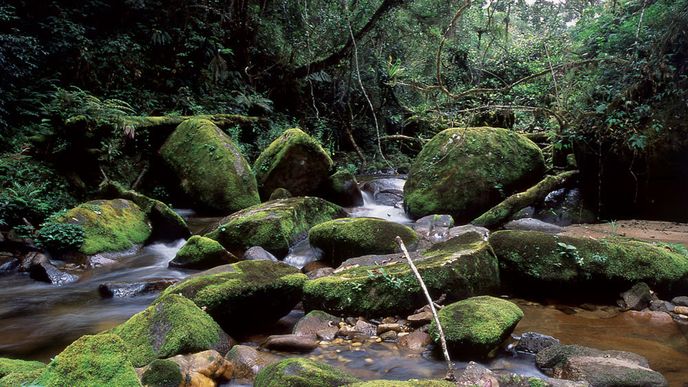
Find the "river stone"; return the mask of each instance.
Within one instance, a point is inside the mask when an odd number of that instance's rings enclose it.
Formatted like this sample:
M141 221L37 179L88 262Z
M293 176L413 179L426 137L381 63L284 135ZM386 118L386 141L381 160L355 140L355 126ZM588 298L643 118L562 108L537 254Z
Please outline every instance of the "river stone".
M46 255L36 252L30 252L24 260L24 265L28 265L29 277L35 280L49 283L55 285L60 286L72 283L77 281L80 277L61 270L51 263Z
M126 345L118 336L111 334L90 335L83 336L68 346L50 362L44 373L37 378L32 384L48 387L62 387L66 386L75 387L110 386L141 386L139 379L130 359L130 353Z
M233 376L234 364L227 360L218 352L214 350L208 350L199 353L179 355L173 357L167 360L175 363L180 370L182 378L185 382L184 386L215 386L230 380Z
M545 167L542 153L538 146L524 136L512 131L498 128L482 127L478 128L457 128L447 129L439 133L428 142L413 162L404 189L404 203L408 213L413 219L432 214L451 214L456 222L468 222L500 202L510 194L524 190L538 181L544 172Z
M93 255L98 253L122 251L129 249L139 244L146 242L151 234L151 227L144 211L132 201L121 199L111 200L94 200L82 204L57 217L54 222L59 223L80 224L84 230L84 242L78 251L84 254Z
M249 164L231 138L209 120L194 118L182 122L169 137L160 150L161 157L177 175L182 189L201 207L225 213L231 213L260 203L256 181Z
M333 164L332 159L316 140L298 128L287 130L270 144L258 157L253 165L262 198L266 198L277 188L283 188L289 191L293 196L303 196L313 194L322 183L327 180L329 171Z
M373 254L385 254L399 251L399 247L395 240L396 236L400 236L409 250L413 249L419 238L415 231L407 226L377 218L342 218L318 224L309 230L309 241L311 246L323 250L323 259L335 267L349 258Z
M447 240L449 236L449 229L454 226L454 221L451 215L445 215L435 214L423 217L417 220L412 226L415 231L424 238L434 242Z
M604 351L592 348L575 345L555 345L540 351L536 357L536 364L541 371L550 376L564 379L589 382L592 386L622 386L626 387L637 386L668 386L667 380L660 374L650 369L648 361L643 357L633 353L621 351Z
M338 323L341 319L328 313L317 310L311 311L299 320L294 327L292 333L296 335L305 336L311 336L321 335L329 337L333 337L338 330Z
M134 365L140 367L145 365L157 358L165 358L184 353L196 352L211 349L215 349L223 353L228 352L230 340L227 335L213 319L190 300L178 294L168 293L161 297L143 311L132 316L129 320L114 328L110 332L120 337L130 350L131 355L130 359Z
M256 387L278 387L291 386L330 387L346 385L360 381L359 380L343 371L326 364L303 358L289 358L276 363L270 364L264 368L257 374L254 385Z
M685 279L688 274L688 256L649 243L616 237L596 240L591 238L560 236L531 231L499 231L491 235L489 240L500 263L502 280L509 283L515 291L527 294L532 293L554 295L574 295L579 299L587 297L594 298L607 297L615 300L618 293L640 282L645 282L657 291L671 294L681 292L687 285Z
M504 226L505 229L510 230L537 231L554 234L560 233L564 231L564 228L537 219L529 218L522 218L507 222Z
M521 334L519 339L515 347L515 350L524 352L533 353L537 354L540 351L553 345L559 345L560 341L554 337L542 334L535 332L525 332Z
M312 351L318 347L318 341L315 335L303 335L287 334L285 335L272 335L266 338L260 347L270 350L282 352L301 353L307 353Z
M177 253L173 260L169 262L169 266L173 268L180 268L202 270L226 264L236 263L239 259L225 249L220 243L215 240L197 235L190 237L187 241Z
M406 335L400 336L398 341L398 345L409 349L413 351L424 351L432 342L432 337L427 333L420 330L416 330Z
M374 317L396 315L407 315L426 304L426 300L406 260L400 253L394 256L383 256L383 260L374 259L379 256L371 256L367 265L364 260L359 260L360 264L338 269L333 275L308 281L304 287L304 307L308 310L323 310L336 315ZM499 288L499 276L497 262L486 242L463 243L459 238L439 243L422 253L412 253L412 258L424 280L432 297L436 299L445 293L449 302L477 295L492 293Z
M268 352L259 351L252 347L241 345L236 345L228 352L225 358L233 364L234 368L234 380L243 384L253 384L256 374L262 369L268 365L280 361L277 356Z
M676 296L678 297L674 297L671 301L672 304L680 306L688 306L688 296Z
M619 306L624 309L640 311L649 307L651 301L657 298L647 284L643 282L639 282L630 289L620 294L621 298L618 302Z
M523 316L521 309L516 305L508 301L499 298L488 296L482 296L466 299L446 306L437 313L444 332L450 353L460 358L467 358L472 356L485 357L498 348L511 333ZM439 335L436 323L433 319L429 331L435 342L439 344Z
M217 228L204 236L218 241L229 251L237 256L241 256L249 247L260 246L276 256L281 257L285 256L291 246L305 236L309 229L317 224L348 215L341 207L319 198L311 197L296 197L266 202L235 213L221 220Z
M276 257L266 250L259 246L253 246L246 250L243 257L244 260L264 260L277 261Z
M204 310L228 332L237 332L256 329L274 322L288 313L301 300L303 284L307 277L293 267L283 263L264 260L254 261L245 261L213 269L209 272L197 274L167 289L163 294L180 294L194 301L196 305ZM212 270L220 271L212 274Z
M323 185L323 197L332 202L344 207L349 207L362 206L364 203L362 193L359 188L357 180L351 172L345 170L341 170L331 175Z

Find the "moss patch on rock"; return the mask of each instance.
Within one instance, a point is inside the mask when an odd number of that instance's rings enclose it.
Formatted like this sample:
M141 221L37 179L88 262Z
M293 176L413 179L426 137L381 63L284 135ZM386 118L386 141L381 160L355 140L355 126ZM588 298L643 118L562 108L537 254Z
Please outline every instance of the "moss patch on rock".
M290 246L306 235L309 229L317 224L347 215L341 207L319 198L311 197L295 197L266 202L235 213L221 220L218 228L204 236L217 240L229 251L237 256L242 256L245 250L254 246L262 247L278 257L285 256Z
M395 241L396 236L400 236L408 248L412 250L419 238L415 231L409 227L397 223L375 218L343 218L322 223L311 228L309 232L309 240L311 245L323 250L325 260L335 267L348 258L372 254L385 254L399 251L399 247Z
M130 359L135 366L140 367L145 365L158 358L165 358L184 353L197 352L209 349L215 349L221 352L229 351L228 336L212 318L187 298L176 294L166 294L142 312L138 313L122 324L110 331L121 338L127 346L131 354Z
M47 387L61 387L68 386L72 387L141 386L136 372L129 358L129 353L125 344L118 336L111 334L103 334L91 336L83 336L74 342L52 360L42 375L32 383Z
M256 181L250 166L230 137L209 120L201 119L189 119L180 124L167 140L160 150L160 154L166 162L179 177L182 189L203 208L231 213L260 203Z
M267 198L276 188L286 188L292 195L299 196L313 194L323 181L327 179L329 170L332 168L333 162L329 155L316 140L298 128L287 130L270 144L259 156L254 163L254 168L261 196Z
M539 180L544 171L544 161L542 153L536 144L519 134L509 130L497 128L481 127L479 128L457 128L447 129L439 133L429 142L423 148L412 164L404 189L405 197L404 202L410 217L417 218L432 214L449 214L459 223L468 222L498 203L507 196L528 187Z
M91 255L104 252L112 252L125 250L145 242L151 234L151 229L144 211L133 202L123 199L116 199L112 200L96 200L87 202L78 206L55 218L54 222L60 223L79 224L84 228L84 241L79 251L84 254Z
M0 387L14 387L29 383L42 374L46 366L45 364L37 361L28 361L16 359L0 358Z
M195 235L190 238L187 241L177 253L175 257L169 264L170 267L194 269L202 270L226 264L236 263L239 259L230 253L218 242L212 239L201 236Z
M255 380L254 386L259 387L332 387L346 385L360 381L359 379L327 364L303 358L290 358L267 366L258 373Z
M651 288L669 295L676 295L686 290L688 271L688 256L659 245L617 237L596 240L591 238L585 238L555 235L533 231L499 231L491 235L489 240L499 259L502 276L516 291L566 295L606 297L616 297L620 291L626 290L638 282L646 282Z
M198 307L202 308L209 314L228 332L244 331L258 328L274 322L288 313L301 299L303 285L307 277L294 268L283 263L264 260L244 261L223 267L224 271L211 274L199 273L167 289L163 294L181 294L195 302Z
M141 381L144 386L155 387L177 387L183 382L180 366L176 363L170 360L155 360L149 364L141 376Z
M398 254L393 256L382 256L378 263L364 264L343 269L330 276L308 281L304 287L304 307L308 310L322 310L335 315L377 317L409 313L426 304L425 298L406 260ZM445 293L449 302L477 295L489 294L499 289L499 277L497 261L490 251L489 246L483 241L465 243L459 237L437 244L423 253L414 253L412 258L425 282L431 295L436 298Z
M462 358L468 358L472 356L484 357L497 348L510 334L524 315L518 306L508 301L490 296L481 296L467 299L448 305L439 311L438 316L444 332L449 350L455 356ZM435 342L439 344L439 335L437 327L433 319L429 331Z

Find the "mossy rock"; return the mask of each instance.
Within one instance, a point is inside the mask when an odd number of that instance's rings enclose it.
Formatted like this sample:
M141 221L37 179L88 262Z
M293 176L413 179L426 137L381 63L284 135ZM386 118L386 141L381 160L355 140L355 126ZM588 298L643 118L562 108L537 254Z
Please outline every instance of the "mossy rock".
M18 372L12 373L0 378L0 387L9 387L26 386L30 386L34 380L43 374L44 370L42 368L30 371L22 372Z
M488 296L481 296L462 300L444 307L437 313L443 329L449 351L454 356L465 359L475 356L486 357L500 345L511 333L524 315L518 306L508 301L499 298ZM433 320L430 326L429 332L437 344L440 340L437 326Z
M225 354L229 349L229 337L211 317L187 298L173 293L167 293L143 311L136 314L125 322L114 328L109 332L118 336L125 342L131 353L130 359L135 366L140 367L145 365L158 358L166 358L179 354L197 352L209 349L215 349Z
M312 246L319 248L323 251L325 260L335 267L348 258L372 254L386 254L401 251L395 240L396 236L400 236L406 245L408 249L414 249L419 237L414 230L401 224L375 218L342 218L318 224L309 230L309 241Z
M153 361L146 367L141 376L141 381L144 386L155 387L177 387L183 382L180 366L172 360L163 360L159 359Z
M319 198L311 197L295 197L266 202L235 213L221 220L217 229L205 235L206 237L217 240L229 251L237 256L242 256L246 249L255 246L260 246L279 258L285 256L290 246L305 236L309 229L318 224L337 218L346 216L346 212L341 207Z
M276 188L285 188L292 194L296 196L313 195L319 186L326 180L333 163L332 159L316 140L298 128L287 130L270 144L259 156L254 163L254 169L262 198L267 198Z
M408 381L388 380L370 380L370 381L354 383L347 385L347 387L456 387L456 384L452 382L444 380L417 380L413 379Z
M171 267L203 270L226 264L236 263L240 260L230 253L218 242L212 239L197 235L190 237L187 241L177 253L173 260L168 264Z
M340 316L355 316L378 317L410 313L427 303L414 275L405 259L398 254L393 255L371 256L368 263L361 263L338 271L332 275L308 281L304 287L304 307L308 310L321 310ZM499 277L497 261L486 242L474 241L467 243L459 237L435 245L430 249L422 253L412 253L412 257L433 299L445 294L449 302L477 295L487 294L497 291L499 287Z
M126 250L136 245L146 242L151 234L151 227L144 211L132 201L122 199L96 200L84 203L68 211L54 220L59 223L80 224L84 230L84 241L79 250L82 254L91 255L104 252L113 252Z
M353 383L359 382L359 379L327 364L303 358L289 358L273 364L268 365L257 374L254 385L256 387L333 387L347 385Z
M46 366L45 364L37 361L28 361L16 359L0 358L0 387L14 387L19 386L25 383L28 384L42 374Z
M350 171L342 170L331 175L323 184L322 190L323 197L332 202L344 207L362 206L364 203L362 193L355 177Z
M447 129L439 133L429 142L423 148L412 164L407 182L404 187L404 202L408 214L415 219L432 214L449 214L460 224L468 222L500 202L509 195L529 187L540 179L545 169L543 155L538 146L524 136L509 130L498 128L481 127L477 128L457 128Z
M256 181L250 166L230 137L209 120L201 119L189 119L180 124L163 145L160 151L161 156L174 172L178 175L182 189L202 208L230 213L252 206L260 202Z
M639 282L644 282L664 296L677 295L688 290L688 257L664 245L659 245L617 237L598 239L555 235L533 231L499 231L490 236L489 241L499 259L502 277L517 292L567 296L573 296L579 298L605 298L615 300L619 292L624 291Z
M43 374L35 380L32 384L48 387L86 387L141 386L136 372L130 360L128 350L125 344L118 336L111 334L102 334L91 336L83 336L71 344L51 361Z
M280 187L280 188L275 189L271 194L269 198L269 201L281 199L287 199L293 197L293 195L286 189Z
M199 273L167 289L163 294L180 294L194 301L197 306L204 309L210 315L228 332L248 331L273 323L288 313L301 300L303 285L307 277L295 268L280 262L261 260L241 262L212 269L209 274Z

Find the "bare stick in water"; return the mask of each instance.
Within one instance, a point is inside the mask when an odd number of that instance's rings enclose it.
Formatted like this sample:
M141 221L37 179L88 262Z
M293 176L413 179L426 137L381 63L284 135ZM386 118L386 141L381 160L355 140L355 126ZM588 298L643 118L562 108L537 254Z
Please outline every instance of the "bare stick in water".
M441 325L439 319L434 303L430 294L417 268L413 262L402 239L398 235L395 239L397 244L399 245L424 293L438 329L443 354L447 364L447 373L445 378L448 380L455 381L454 370L454 365L451 360L449 354L444 333Z

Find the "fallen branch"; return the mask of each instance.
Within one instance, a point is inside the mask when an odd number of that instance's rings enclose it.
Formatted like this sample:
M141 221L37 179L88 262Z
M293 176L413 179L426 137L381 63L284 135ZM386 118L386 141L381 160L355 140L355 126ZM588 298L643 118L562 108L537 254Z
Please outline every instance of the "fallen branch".
M504 223L514 214L521 209L528 206L537 201L544 199L547 194L566 185L572 178L578 174L578 171L566 171L554 176L548 176L532 187L525 191L510 196L500 203L493 207L470 223L474 225L489 228L494 228Z
M408 262L425 295L429 306L433 315L434 320L437 326L440 338L443 354L447 364L447 372L445 379L452 381L455 381L454 370L454 365L450 358L445 337L438 315L435 305L429 292L418 270L412 260L401 237L397 236L395 240L404 254Z

